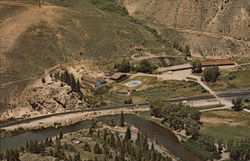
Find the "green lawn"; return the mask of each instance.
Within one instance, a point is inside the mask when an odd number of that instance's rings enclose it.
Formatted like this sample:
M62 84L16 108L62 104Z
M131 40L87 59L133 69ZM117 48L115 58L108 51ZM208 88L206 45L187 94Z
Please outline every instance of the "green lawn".
M201 133L208 135L212 137L216 140L220 140L224 142L225 144L228 140L233 139L242 139L248 137L249 137L250 129L250 115L242 112L238 112L230 111L224 110L226 111L214 111L202 113L202 119L208 120L210 121L205 121L202 126Z
M153 100L157 100L162 99L162 100L171 98L198 95L206 93L202 87L197 84L193 82L179 81L158 81L156 77L143 77L139 76L141 77L136 77L133 79L129 79L123 82L117 84L113 84L109 92L109 94L105 95L105 99L110 101L117 102L117 104L123 103L124 99L132 98L134 103L144 102ZM142 82L140 86L132 88L126 87L124 84L132 80L138 80ZM128 90L133 90L135 91L130 94L132 95L126 95L126 94Z

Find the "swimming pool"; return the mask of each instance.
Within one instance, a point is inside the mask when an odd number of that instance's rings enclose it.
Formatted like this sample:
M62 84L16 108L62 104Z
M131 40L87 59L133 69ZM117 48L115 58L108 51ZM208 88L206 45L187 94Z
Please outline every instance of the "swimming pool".
M127 83L126 82L126 86L130 87L134 87L138 86L143 82L139 81L131 81Z

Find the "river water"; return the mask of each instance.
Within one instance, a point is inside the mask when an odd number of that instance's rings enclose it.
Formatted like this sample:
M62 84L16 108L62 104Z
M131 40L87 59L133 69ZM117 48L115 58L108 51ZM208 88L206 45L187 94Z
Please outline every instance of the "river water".
M129 124L134 126L142 132L147 134L148 137L152 139L156 139L158 144L162 145L176 156L182 160L187 161L201 161L201 159L195 155L185 149L179 141L177 137L169 130L151 121L147 120L135 115L125 115L125 122ZM27 141L36 140L38 141L41 140L58 135L61 131L64 133L68 133L72 132L77 131L83 128L87 128L91 126L91 121L87 120L86 121L82 121L73 125L68 126L60 128L53 128L53 127L35 131L31 131L16 135L11 137L7 137L0 139L0 150L3 150L12 148L16 148L21 146L25 146ZM106 122L104 121L111 118L118 122L120 118L119 114L115 116L106 116L98 118L96 120Z

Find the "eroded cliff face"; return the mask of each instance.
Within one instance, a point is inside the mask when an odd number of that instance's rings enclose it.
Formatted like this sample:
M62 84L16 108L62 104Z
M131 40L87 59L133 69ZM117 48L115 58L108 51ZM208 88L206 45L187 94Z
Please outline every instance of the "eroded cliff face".
M195 34L205 36L216 38L221 38L224 40L220 42L223 47L228 46L233 48L233 51L229 48L226 50L219 51L219 54L222 53L246 54L249 52L250 30L250 0L123 0L123 4L127 9L132 16L140 18L147 19L155 20L169 27L180 29L182 29L181 32L186 34ZM206 41L203 47L211 44ZM193 31L198 31L195 33ZM207 51L203 51L206 53Z
M152 18L157 20L160 22L168 25L198 30L225 34L238 38L236 39L250 40L250 1L246 0L124 0L125 5L131 15L137 16L145 18Z

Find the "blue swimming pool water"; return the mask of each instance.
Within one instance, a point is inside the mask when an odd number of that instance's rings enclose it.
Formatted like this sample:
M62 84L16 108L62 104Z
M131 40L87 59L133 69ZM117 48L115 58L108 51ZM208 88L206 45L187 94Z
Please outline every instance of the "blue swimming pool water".
M136 81L133 81L128 84L130 85L139 85L140 83Z
M128 83L127 82L127 86L133 87L131 86L137 86L141 84L141 82L139 81L132 81Z

